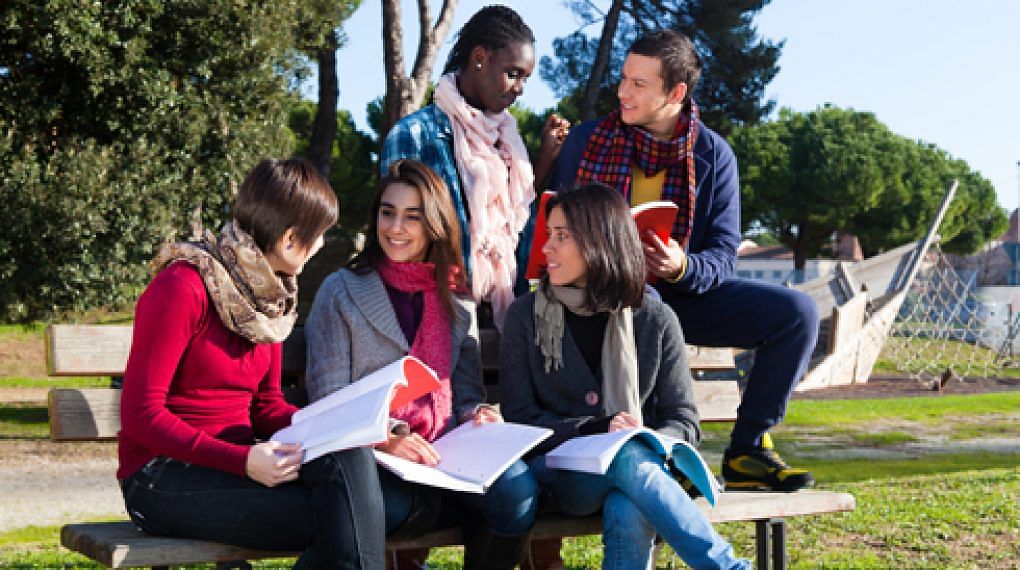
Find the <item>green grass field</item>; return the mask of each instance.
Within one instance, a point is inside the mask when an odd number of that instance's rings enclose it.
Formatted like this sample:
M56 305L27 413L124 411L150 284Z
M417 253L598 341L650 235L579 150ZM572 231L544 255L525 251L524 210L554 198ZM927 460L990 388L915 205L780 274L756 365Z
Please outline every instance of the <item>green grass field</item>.
M1016 568L1020 555L1020 447L995 451L969 448L966 444L992 437L1020 442L1020 391L991 394L959 395L930 398L870 400L796 400L791 403L788 422L774 433L780 450L791 463L812 469L821 488L850 492L857 498L857 509L851 513L789 519L788 540L791 568ZM31 527L0 535L0 566L20 568L90 567L88 561L58 547L59 527ZM46 437L46 410L36 405L0 405L0 439ZM601 542L597 536L565 540L564 552L568 568L598 568L601 562ZM732 541L739 554L750 557L754 554L753 524L731 523L720 525L720 532ZM461 552L456 547L433 550L429 568L451 569L460 568ZM723 448L729 428L726 424L706 424L704 450L715 454ZM909 455L886 458L857 456L857 452L906 450ZM665 547L658 562L661 567L684 565ZM289 564L287 560L261 561L256 567L271 568ZM945 443L917 451L909 446L931 441Z

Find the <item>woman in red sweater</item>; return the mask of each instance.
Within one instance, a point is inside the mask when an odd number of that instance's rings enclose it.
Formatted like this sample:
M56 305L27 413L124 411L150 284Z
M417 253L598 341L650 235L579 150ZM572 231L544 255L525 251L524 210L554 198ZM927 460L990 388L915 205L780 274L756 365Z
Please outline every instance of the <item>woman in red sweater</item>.
M284 401L280 387L282 342L289 334L296 318L296 278L306 261L322 247L324 231L337 221L338 201L329 185L306 160L267 160L260 163L246 176L232 210L233 218L217 236L208 231L200 241L164 245L154 263L158 273L138 301L131 350L123 381L118 477L131 520L149 534L210 540L258 549L303 551L298 567L382 568L385 535L379 478L369 449L356 449L334 453L303 465L299 446L263 440L289 423L295 408Z

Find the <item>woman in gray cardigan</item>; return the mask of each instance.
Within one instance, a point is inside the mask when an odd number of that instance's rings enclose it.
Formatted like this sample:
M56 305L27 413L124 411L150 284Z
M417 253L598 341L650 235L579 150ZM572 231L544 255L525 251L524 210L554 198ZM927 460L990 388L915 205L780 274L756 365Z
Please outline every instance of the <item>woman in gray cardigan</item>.
M458 222L447 190L441 179L422 163L409 160L392 163L373 201L365 249L344 268L329 276L319 290L305 327L308 346L306 381L310 399L314 401L410 353L436 370L442 387L391 413L391 437L375 449L423 464L435 464L440 459L430 443L459 423L503 421L497 409L485 404L473 304L457 295L465 290ZM404 481L382 469L380 473L388 534L417 535L452 521L447 515L465 512L465 568L512 568L520 558L535 520L537 485L523 461L516 462L482 495L449 492Z
M697 445L700 433L682 332L674 313L660 301L644 294L645 268L640 239L625 202L615 190L597 183L557 192L546 207L548 235L543 251L547 259L547 273L536 291L517 300L509 309L501 342L500 360L501 408L509 421L552 428L555 432L538 451L543 454L565 440L578 436L644 426ZM580 516L604 510L604 568L647 568L651 561L655 534L659 534L693 568L746 568L750 562L736 558L730 545L719 535L669 471L662 457L637 437L623 446L604 476L545 467L545 456L537 456L528 463L541 486L553 496L557 507L565 513Z

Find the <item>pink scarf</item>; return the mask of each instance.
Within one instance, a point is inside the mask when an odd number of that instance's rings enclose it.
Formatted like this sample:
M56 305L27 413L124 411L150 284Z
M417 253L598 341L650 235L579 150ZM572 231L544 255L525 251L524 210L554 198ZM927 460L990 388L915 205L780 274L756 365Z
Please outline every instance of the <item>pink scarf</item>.
M514 298L512 287L517 273L515 254L518 238L530 215L530 206L535 197L533 173L525 146L518 132L515 119L506 111L496 114L487 113L468 104L457 88L455 74L451 73L440 78L435 91L435 103L451 120L453 132L453 146L458 172L463 184L470 218L469 225L471 281L472 294L476 300L487 300L492 303L495 325L501 330L507 309Z
M409 354L418 358L432 368L440 379L440 388L409 403L392 413L392 417L406 422L412 432L420 435L430 442L438 438L444 431L452 415L452 388L451 384L452 338L450 318L445 314L436 284L435 265L431 263L415 262L394 262L385 258L376 268L382 280L389 286L405 293L422 292L424 304L422 318Z

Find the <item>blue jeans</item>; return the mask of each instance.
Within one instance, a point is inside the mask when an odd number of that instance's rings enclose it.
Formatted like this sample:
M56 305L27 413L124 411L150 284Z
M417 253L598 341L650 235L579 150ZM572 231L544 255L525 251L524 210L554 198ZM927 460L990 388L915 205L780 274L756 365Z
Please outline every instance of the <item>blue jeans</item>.
M819 318L817 305L810 297L799 291L757 280L731 278L713 289L697 295L686 295L673 292L668 285L661 285L662 300L674 310L680 322L686 342L697 345L755 349L754 363L738 411L732 435L732 442L742 446L757 446L765 432L782 421L795 386L805 373L818 336Z
M751 568L750 561L736 558L731 547L714 529L708 520L668 471L661 457L648 444L632 439L622 447L605 475L597 475L545 467L545 456L534 458L529 464L540 484L552 493L559 510L573 516L586 516L603 510L604 569L636 570L651 567L656 533L660 535L687 564L696 569L707 568L738 569Z
M248 478L218 470L159 457L120 482L126 507L133 522L144 531L154 535L209 540L253 549L301 552L296 568L374 569L383 567L385 538L379 486L374 459L368 449L353 449L327 455L302 466L300 480L274 487L267 487Z
M530 530L535 522L537 505L538 485L525 462L518 460L507 469L493 484L485 494L478 494L447 491L407 482L380 468L380 478L385 506L386 532L390 534L398 530L407 519L414 504L420 497L415 497L416 493L423 494L432 493L438 496L436 502L452 516L436 516L436 520L448 523L484 524L489 531L502 536L517 536ZM465 514L480 520L463 519L457 520L456 513Z

